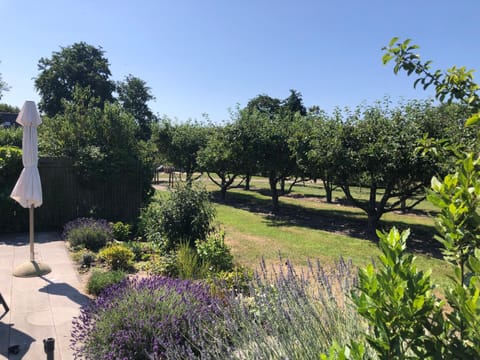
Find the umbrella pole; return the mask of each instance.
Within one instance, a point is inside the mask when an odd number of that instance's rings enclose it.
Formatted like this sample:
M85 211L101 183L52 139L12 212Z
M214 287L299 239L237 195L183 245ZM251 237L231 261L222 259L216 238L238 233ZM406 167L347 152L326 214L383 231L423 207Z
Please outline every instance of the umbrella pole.
M30 253L30 260L31 262L35 261L34 256L34 205L32 204L29 209L29 233Z

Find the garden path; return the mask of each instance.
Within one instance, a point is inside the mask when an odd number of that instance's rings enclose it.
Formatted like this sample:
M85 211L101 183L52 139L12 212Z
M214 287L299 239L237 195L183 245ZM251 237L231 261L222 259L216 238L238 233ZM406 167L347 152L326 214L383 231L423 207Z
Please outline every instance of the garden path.
M80 314L80 307L88 302L88 298L83 292L81 279L69 254L64 241L62 241L57 233L49 232L35 234L35 259L50 266L52 270L48 275L27 278L13 277L13 270L22 263L29 260L28 234L0 234L0 292L11 310L2 316L4 310L0 304L0 359L14 359L37 360L47 358L44 348L43 340L52 337L55 341L54 360L65 360L74 359L73 354L69 347L70 343L70 334L72 319ZM9 352L9 348L18 344L17 353Z

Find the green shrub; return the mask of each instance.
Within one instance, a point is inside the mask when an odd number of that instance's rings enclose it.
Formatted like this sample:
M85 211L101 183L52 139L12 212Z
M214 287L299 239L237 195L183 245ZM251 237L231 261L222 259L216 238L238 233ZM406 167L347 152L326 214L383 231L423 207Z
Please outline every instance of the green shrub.
M0 146L0 231L19 231L23 230L23 227L28 226L28 216L15 216L17 210L22 208L12 199L10 197L11 192L20 174L23 166L22 161L22 152L19 148L11 146Z
M98 253L98 258L107 263L110 268L114 270L120 270L118 269L126 270L132 266L132 262L135 256L132 250L125 246L120 244L116 244L104 248Z
M167 198L154 200L143 212L141 216L141 221L145 236L147 240L157 242L164 253L174 250L182 241L193 247L196 240L205 240L208 234L212 229L212 222L214 218L215 211L213 206L209 199L209 195L205 188L201 188L192 184L178 184L174 191Z
M12 146L20 148L22 145L22 136L23 132L21 127L16 127L6 128L0 127L0 147L7 146Z
M129 224L119 221L112 224L113 237L117 240L123 242L128 241L131 234L131 230L132 226Z
M158 250L154 243L148 242L144 242L136 240L132 240L134 241L129 241L124 244L133 252L135 256L134 261L138 262L139 261L149 261L154 254L158 254Z
M93 251L97 251L106 245L110 241L112 240L112 230L109 224L104 220L98 220L90 218L78 218L66 224L62 236L64 240L68 241L73 248L85 248Z
M242 293L246 294L250 289L251 283L254 277L254 271L244 266L235 266L232 270L228 271L221 271L217 273L210 274L208 280L214 290L218 290L222 291L227 290L232 290L236 293Z
M233 257L228 246L224 243L225 231L215 231L210 233L205 241L196 240L196 247L198 256L203 263L208 263L212 267L215 272L222 271L230 271L233 267Z
M126 274L122 271L110 271L106 272L98 270L94 270L91 275L88 281L87 285L87 289L88 293L97 296L106 288L114 284L119 283L126 278Z
M161 275L171 277L173 278L178 277L178 269L176 259L176 252L172 252L161 256L157 256L153 257L149 263L147 270L150 274L157 275Z
M182 279L201 279L206 277L209 270L209 264L202 261L197 254L197 252L187 244L183 242L179 247L176 253L176 265L177 269L178 277Z

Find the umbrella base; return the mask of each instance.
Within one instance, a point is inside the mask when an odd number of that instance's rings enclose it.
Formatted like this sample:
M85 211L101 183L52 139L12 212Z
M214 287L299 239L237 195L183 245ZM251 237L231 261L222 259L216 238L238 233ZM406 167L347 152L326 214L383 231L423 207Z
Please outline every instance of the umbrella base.
M31 277L42 276L47 274L51 272L51 268L47 265L43 263L39 263L35 261L28 261L21 264L14 269L13 275L17 277Z

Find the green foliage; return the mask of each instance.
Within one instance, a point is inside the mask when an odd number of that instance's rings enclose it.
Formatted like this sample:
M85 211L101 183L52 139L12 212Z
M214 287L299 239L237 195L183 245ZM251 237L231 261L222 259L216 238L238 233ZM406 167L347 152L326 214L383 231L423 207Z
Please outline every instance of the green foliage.
M153 158L145 151L144 144L136 140L135 135L137 127L132 116L122 109L120 105L106 103L103 108L98 108L98 100L90 90L77 88L72 95L73 99L65 105L64 112L52 118L45 117L43 126L39 128L39 149L43 155L68 158L72 160L80 182L87 187L94 187L98 184L108 182L115 182L120 177L127 182L127 186L136 189L141 188L144 200L151 194L151 179L153 172L152 162ZM139 173L142 181L137 181Z
M13 185L20 174L22 167L22 151L20 148L12 146L0 146L0 188L7 186Z
M227 126L214 128L208 139L207 144L203 148L199 150L197 160L199 167L202 171L206 171L211 181L221 188L221 200L225 202L226 192L229 188L234 186L235 180L241 171L241 153L243 149L236 135L236 130L234 126L228 125ZM217 174L219 180L212 176L211 173Z
M360 272L360 294L354 298L360 313L369 321L374 333L367 338L382 359L420 358L425 359L472 359L480 357L480 259L479 240L480 218L478 211L480 192L480 163L476 144L472 149L465 150L454 144L450 149L456 159L455 169L441 181L433 177L428 199L441 210L436 220L439 233L438 240L442 243L445 259L455 265L455 284L446 288L446 297L451 308L444 317L440 302L430 294L431 286L429 275L416 272L411 255L405 255L405 242L407 234L400 235L394 228L388 236L381 235L380 243L383 254L380 259L383 266L376 274L371 265ZM415 73L418 77L414 84L422 83L425 88L433 84L436 88L436 96L442 101L447 97L448 102L458 99L476 112L480 107L478 92L479 86L473 82L472 72L453 67L444 74L440 71L430 72L430 62L422 63L413 51L419 47L410 45L410 40L394 45L399 39L393 38L383 58L385 63L395 58L395 73L402 69L409 75ZM468 124L476 123L474 118Z
M106 288L114 284L119 283L125 279L126 275L123 271L109 271L105 272L100 270L94 269L87 283L87 289L88 293L97 296Z
M60 51L52 53L51 58L41 58L38 63L39 74L35 80L35 88L40 93L41 100L38 105L40 110L48 116L52 117L63 112L67 103L74 99L74 92L80 88L89 89L93 97L98 98L98 106L102 106L107 101L113 100L112 93L114 89L114 83L109 79L111 75L108 62L101 47L97 48L84 42L80 42L66 47L62 47Z
M22 170L22 152L19 148L11 146L0 146L0 231L18 231L20 227L26 224L26 220L22 222L21 219L14 219L15 212L22 208L12 199L10 197L11 192Z
M98 258L107 263L108 266L113 270L127 270L132 267L132 262L135 257L135 255L131 249L126 246L122 244L113 244L102 249L98 254Z
M112 224L112 234L114 239L120 241L125 242L123 241L128 241L132 232L132 226L129 224L119 221Z
M215 214L215 210L209 199L208 193L205 189L192 184L178 184L173 192L165 199L156 199L143 211L141 216L142 227L147 240L156 242L164 254L173 250L183 241L193 247L196 240L204 240L212 228L212 224Z
M394 73L398 73L402 69L409 75L415 74L418 77L414 83L415 88L419 83L425 89L432 85L435 87L436 97L442 102L444 101L451 102L455 100L460 101L477 110L480 110L480 97L479 92L480 86L474 81L473 74L474 70L468 70L464 67L458 67L454 66L448 69L444 72L440 70L431 71L431 61L423 62L417 53L418 45L411 45L411 40L409 39L399 43L399 38L393 37L388 46L383 48L385 52L382 59L384 65L394 59Z
M441 182L436 178L432 178L432 189L428 195L428 199L439 208L440 212L436 219L436 223L439 234L437 238L444 247L442 251L446 260L455 265L455 285L447 290L447 299L453 311L448 314L449 325L447 334L452 338L450 346L452 353L460 354L466 358L480 357L480 339L479 335L480 321L480 237L479 233L480 225L480 217L478 213L480 197L480 161L477 153L458 153L456 172L448 175Z
M17 106L13 106L5 103L0 103L0 112L15 113L19 113L20 111L20 110Z
M173 278L178 277L177 254L175 252L171 252L162 256L154 257L149 263L147 270L150 274L167 276Z
M128 75L123 82L117 82L116 91L118 94L118 100L126 111L132 114L138 126L138 130L136 136L139 140L149 140L152 133L152 124L156 119L156 118L148 106L148 102L155 99L145 81L132 75Z
M194 249L186 243L181 243L176 252L176 265L178 277L181 279L202 279L206 277L209 270L209 266L208 263L203 262Z
M68 241L73 249L85 248L92 251L97 251L105 246L112 238L111 229L105 221L80 218L66 224L64 229L63 236L64 240Z
M388 359L427 358L436 352L435 338L442 329L442 321L441 304L432 293L433 288L429 272L417 271L413 255L406 253L406 241L409 235L409 231L400 232L395 227L387 234L378 232L380 240L379 245L382 251L380 258L380 268L376 271L372 263L359 271L359 293L353 293L353 299L359 313L365 318L372 329L372 334L367 336L368 342L377 352L380 359Z
M0 146L12 146L21 148L22 144L22 128L20 127L14 127L6 128L0 127Z
M233 267L233 257L231 254L230 249L225 243L225 231L214 231L209 233L205 241L201 241L197 240L195 244L196 246L197 253L201 261L211 267L213 271L217 272L222 271L230 271Z
M199 170L199 166L197 160L197 153L206 145L209 133L211 132L210 126L202 124L198 122L188 122L180 124L173 124L169 119L164 119L161 123L155 135L155 141L160 152L168 163L171 164L178 170L186 173L187 182L193 181L192 177L194 172Z
M252 282L254 278L254 271L244 266L236 266L231 270L225 271L221 271L217 273L209 273L208 281L211 283L212 289L215 291L222 292L226 290L231 290L239 294L248 294Z

